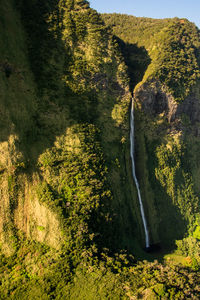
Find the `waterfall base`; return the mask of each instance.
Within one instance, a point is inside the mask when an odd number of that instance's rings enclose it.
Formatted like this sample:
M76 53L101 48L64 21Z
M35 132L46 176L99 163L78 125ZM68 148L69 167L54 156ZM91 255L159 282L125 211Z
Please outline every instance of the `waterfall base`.
M149 253L153 253L160 252L162 248L161 245L162 244L156 243L158 244L153 244L148 247L145 247L145 252Z
M134 100L132 99L131 103L130 122L130 154L132 166L132 174L135 184L137 191L140 208L141 216L143 224L145 236L145 244L147 249L150 248L150 241L148 228L144 210L139 184L138 180L137 179L135 167L134 150L135 147L134 142Z

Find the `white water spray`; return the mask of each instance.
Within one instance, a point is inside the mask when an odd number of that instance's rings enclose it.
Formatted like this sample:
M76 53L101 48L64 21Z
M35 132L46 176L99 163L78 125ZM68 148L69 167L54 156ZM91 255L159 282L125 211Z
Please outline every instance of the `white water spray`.
M149 238L149 234L147 226L147 224L145 216L144 209L142 201L141 196L139 185L136 175L135 169L134 152L134 102L132 97L131 107L130 122L130 153L132 165L132 173L135 183L137 190L140 207L140 210L142 218L144 228L145 236L145 240L146 248L148 248L150 247Z

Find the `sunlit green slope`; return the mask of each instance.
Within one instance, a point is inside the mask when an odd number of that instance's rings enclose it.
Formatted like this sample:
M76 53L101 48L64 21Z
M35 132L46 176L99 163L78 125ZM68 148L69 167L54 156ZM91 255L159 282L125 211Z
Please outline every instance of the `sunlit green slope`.
M118 38L129 69L129 75L137 78L130 81L134 94L136 109L136 146L137 170L151 230L153 231L156 226L161 244L166 246L174 245L177 239L187 238L182 242L177 242L182 253L188 254L193 252L198 257L199 237L199 186L197 182L199 177L199 125L200 99L199 88L200 60L200 33L197 27L185 19L171 19L157 20L117 14L102 14L104 20ZM139 72L140 77L136 77Z
M149 80L156 77L161 83L167 86L169 92L178 100L183 100L189 93L193 85L199 80L200 76L199 68L200 62L200 53L199 49L200 45L199 39L200 35L199 31L194 24L185 19L180 19L176 18L172 19L161 19L139 18L131 16L116 14L103 14L102 16L107 25L111 26L113 33L125 43L122 47L130 69L132 72L131 76L139 77L142 82ZM141 72L145 70L144 78L141 78L134 73L139 69L141 77ZM136 78L135 81L139 82Z
M89 2L82 0L53 0L49 1L29 0L0 1L0 197L0 299L166 299L184 299L188 297L199 299L199 247L198 190L198 160L198 114L191 118L187 111L193 112L197 102L198 86L192 90L192 85L198 78L198 52L199 42L198 33L191 23L175 20L156 21L143 19L130 28L138 41L129 39L126 29L128 17L123 17L124 38L108 28L100 15L89 7ZM162 247L160 252L147 254L144 250L144 234L137 196L132 178L129 150L129 108L133 87L135 87L136 113L136 163L152 244L159 243ZM164 73L164 61L176 54L176 47L160 57L156 49L170 45L176 31L182 35L181 27L187 31L186 44L182 42L183 47L191 61L190 67L195 71L187 74L185 67L181 69L182 62L178 51L176 57L178 71L185 76L183 81L177 79L178 90L169 82L169 76ZM169 248L174 249L177 238L180 251L170 256L162 264L154 258L163 259ZM187 95L189 100L178 112L178 102ZM174 65L172 60L166 67L175 75ZM173 110L166 109L166 100L169 105ZM191 148L186 146L190 137ZM163 41L154 48L157 40ZM182 112L187 116L180 119ZM194 52L187 52L194 46ZM191 89L194 95L191 99Z

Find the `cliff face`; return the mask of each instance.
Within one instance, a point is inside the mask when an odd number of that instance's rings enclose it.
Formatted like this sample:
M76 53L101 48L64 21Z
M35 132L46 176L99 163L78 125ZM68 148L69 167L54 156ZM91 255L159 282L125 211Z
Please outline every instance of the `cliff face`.
M0 3L0 209L0 299L7 299L131 299L164 297L174 299L199 298L199 276L197 271L200 264L199 178L200 174L199 109L199 32L188 20L156 20L114 15L114 36L110 28L105 25L100 15L89 7L89 2L82 0L55 0L51 1L31 0L8 0ZM129 107L132 90L135 101L136 166L150 237L151 244L159 244L166 252L178 245L178 252L164 263L146 261L137 263L136 258L153 260L156 254L144 252L144 233L136 191L132 177L129 144ZM103 19L111 26L113 17L103 15Z
M24 232L26 236L47 244L58 249L63 243L65 234L73 238L73 232L66 230L66 218L70 220L75 211L82 216L73 223L67 222L67 227L77 228L77 232L87 233L91 217L107 213L97 209L102 201L108 213L103 228L112 224L116 237L109 241L114 247L134 249L136 236L142 245L144 236L136 194L131 175L128 139L128 109L130 98L127 71L130 76L138 74L141 81L135 88L137 157L136 166L139 177L150 228L152 243L164 240L158 232L161 224L167 228L167 218L169 213L174 221L178 220L179 228L177 238L172 231L173 225L166 230L166 245L171 240L181 237L196 221L188 219L183 198L192 197L196 208L199 189L196 177L199 173L199 168L194 162L198 158L199 114L199 97L198 84L189 89L181 85L181 73L190 87L198 77L198 32L186 21L172 20L156 21L153 31L145 31L139 45L133 44L141 34L136 31L132 39L127 35L125 39L126 26L120 36L117 20L124 16L117 17L114 27L120 38L114 38L97 13L89 8L87 1L57 1L47 4L23 1L16 5L11 1L1 5L5 15L0 18L4 29L1 36L2 42L1 80L2 84L1 111L1 189L2 200L1 205L2 216L1 223L2 244L6 252L14 251L10 239L14 236L18 240L18 230ZM177 60L178 73L175 85L167 72L169 68L166 61L174 56ZM187 76L185 69L178 68L184 56L179 53L185 53L185 60L191 55L189 67L194 66L192 77ZM155 22L151 19L141 20L146 29ZM190 190L190 197L180 186L184 185ZM122 49L127 66L123 62L118 43ZM106 15L102 17L110 24L112 18ZM77 224L83 222L86 227L81 230ZM162 205L166 205L166 212L162 217ZM173 67L169 70L172 77L176 75ZM113 208L112 217L109 212L108 203ZM134 19L133 31L137 26L137 20ZM185 162L190 155L191 164ZM175 35L175 40L170 37L169 33ZM94 209L90 215L90 204ZM168 213L167 204L172 209ZM34 23L37 14L38 24ZM152 33L155 37L149 42ZM174 47L177 51L169 52ZM189 46L196 50L191 52ZM160 199L168 199L163 203ZM124 42L118 39L123 37ZM188 39L190 33L192 38Z
M0 220L1 241L2 247L7 254L13 252L13 238L15 234L15 224L18 228L22 229L31 235L31 221L26 212L30 211L30 205L28 205L30 197L30 190L32 186L30 176L22 175L27 166L29 142L33 136L34 128L34 122L33 118L37 109L37 99L35 86L32 73L31 73L27 55L27 49L23 30L17 10L13 8L13 3L9 1L5 3L1 3L1 8L2 12L1 17L1 70L0 74L1 88L0 106L1 114L1 130L0 152L1 184L1 200L0 204L1 210L1 222ZM37 198L32 194L32 198L37 202ZM15 218L15 215L21 215L21 218ZM36 221L36 227L40 224ZM38 211L37 215L41 214Z
M161 114L163 114L166 119L167 119L169 123L175 120L177 113L178 104L170 93L167 93L166 89L164 89L160 82L155 80L150 81L152 82L147 82L140 86L135 92L135 97L137 102L142 106L142 110L143 110L150 115L154 115L155 117Z
M135 77L138 72L142 73L140 80L132 80L134 92L136 121L136 167L140 183L146 213L151 234L152 242L159 242L166 247L174 244L176 240L188 236L193 239L199 225L198 217L199 197L199 188L197 182L199 171L198 157L199 149L199 112L200 107L199 86L199 30L186 20L173 19L157 20L114 14L104 14L103 18L117 36L128 67L129 75Z
M128 109L130 98L127 73L140 74L141 81L135 88L134 93L136 108L137 170L140 178L145 207L148 216L152 242L158 242L161 238L158 232L161 223L167 227L167 213L162 216L162 204L158 198L167 199L165 203L175 208L175 212L169 212L173 221L178 220L180 229L177 238L182 237L187 226L192 227L196 221L185 216L187 205L183 204L186 198L192 197L191 203L197 206L197 195L199 191L196 176L199 172L198 166L194 166L197 155L199 128L199 97L198 84L189 89L181 85L183 75L189 88L198 77L198 33L188 21L170 20L156 21L153 32L145 31L139 45L133 45L128 35L124 41L114 38L97 13L89 8L87 1L78 1L54 2L47 4L22 1L16 5L12 1L1 5L5 15L0 18L4 29L1 36L2 42L1 80L2 84L1 110L2 114L1 125L1 193L2 197L1 206L2 215L1 224L2 244L5 249L12 249L9 237L17 236L17 230L22 230L26 236L57 248L61 245L65 234L73 239L73 233L66 230L66 216L78 215L75 223L68 223L67 227L78 226L76 231L86 234L91 219L98 214L107 214L97 210L101 202L108 210L104 228L113 222L113 228L117 228L116 246L133 249L135 236L142 242L144 234L142 228L136 193L132 183L128 143ZM177 59L178 74L175 85L167 72L173 56ZM187 76L186 70L178 68L184 57L183 52L186 60L191 55L189 67L194 66L192 77ZM168 242L174 238L171 226L166 234ZM143 24L146 29L155 21L147 19ZM127 66L123 62L118 43L122 49ZM82 232L77 224L83 222L86 227ZM189 197L185 189L179 186L186 186L191 191ZM169 70L172 77L176 75L173 67ZM109 216L108 202L114 211ZM118 32L118 20L113 28ZM137 30L132 42L137 42ZM113 19L103 16L108 23ZM90 204L95 208L90 215ZM37 14L39 26L34 23ZM188 157L192 158L192 163L186 162ZM149 38L153 33L154 37L150 43ZM125 29L119 37L124 36ZM189 46L196 51L191 52ZM157 189L161 195L157 197ZM174 34L172 39L169 34ZM87 166L84 170L84 162ZM190 33L192 38L188 39ZM50 219L54 220L52 225Z
M199 98L199 84L196 85L190 95L186 96L184 100L179 103L175 100L173 96L168 92L166 87L162 85L159 81L153 80L149 82L147 82L142 85L135 91L135 95L136 99L140 99L139 103L140 102L144 111L155 116L163 113L167 119L169 123L174 123L172 122L180 120L181 116L184 114L192 124L195 128L198 124L199 120L200 103ZM198 133L198 129L196 128L196 129Z
M131 204L130 182L126 183L126 177L130 179L123 161L129 156L128 147L128 108L131 96L129 91L127 71L116 41L105 26L98 13L90 8L87 1L51 1L44 3L37 1L9 1L1 4L1 63L1 96L0 100L1 114L0 168L1 174L1 219L0 224L1 242L3 253L13 254L23 235L28 239L37 241L59 250L63 242L71 247L78 240L82 246L90 240L89 233L96 233L98 244L102 243L102 232L111 230L116 233L116 237L103 239L114 247L130 247L133 243L133 231L132 226L134 211L127 216ZM117 226L120 231L114 231Z
M199 171L199 165L195 163L199 150L198 134L199 130L199 122L197 116L199 112L199 102L198 94L192 93L179 104L159 81L152 81L145 83L136 89L134 94L137 111L136 136L137 144L138 172L142 183L142 187L149 217L149 225L157 228L159 239L163 245L173 245L173 240L183 238L184 236L191 235L197 224L199 202L198 197L199 189L196 183L196 177ZM156 216L152 218L152 211L156 211ZM146 162L141 163L142 159ZM177 228L175 232L173 228ZM144 176L145 172L148 175Z

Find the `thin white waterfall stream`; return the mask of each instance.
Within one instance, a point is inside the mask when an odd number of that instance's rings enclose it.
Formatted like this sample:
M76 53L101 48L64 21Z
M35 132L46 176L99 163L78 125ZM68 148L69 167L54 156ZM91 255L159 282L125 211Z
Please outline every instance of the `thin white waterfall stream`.
M140 189L138 181L136 175L135 167L134 152L134 102L132 98L131 106L130 123L130 153L132 165L132 171L133 179L134 179L137 190L140 207L140 210L144 228L145 236L145 240L146 248L150 248L149 235L146 219L145 216L144 209L141 197Z

